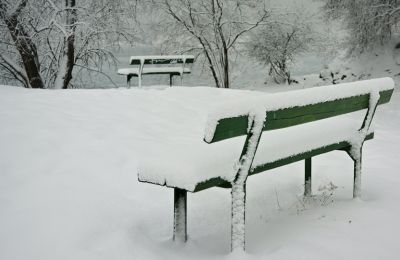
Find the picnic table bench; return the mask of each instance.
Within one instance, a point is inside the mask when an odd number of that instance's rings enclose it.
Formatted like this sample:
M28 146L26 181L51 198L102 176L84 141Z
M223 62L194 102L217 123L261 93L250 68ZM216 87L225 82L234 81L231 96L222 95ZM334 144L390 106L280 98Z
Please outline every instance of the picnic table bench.
M173 76L180 76L182 82L183 75L191 73L191 69L185 66L194 62L194 56L190 55L152 55L150 56L131 56L130 61L130 65L134 65L137 67L126 68L122 68L118 70L118 75L125 75L127 78L127 83L130 87L131 77L138 77L138 86L141 87L142 75L161 75L166 74L170 76L170 86L172 86L173 80Z
M207 167L199 157L200 163L193 162L194 173L186 179L184 173L174 174L182 160L178 155L172 155L178 159L162 165L162 170L155 173L146 170L146 165L139 170L138 177L139 181L174 188L174 228L173 239L177 241L187 241L187 192L198 192L213 187L231 188L232 202L231 250L238 248L244 249L245 245L244 223L245 215L246 180L250 176L272 169L303 160L305 161L304 196L311 196L312 168L312 157L337 150L346 151L354 163L354 173L353 198L360 197L361 193L361 166L363 142L374 138L374 133L370 128L377 106L389 102L394 89L393 79L387 78L379 79L292 91L288 92L265 95L259 98L247 99L243 98L242 102L228 102L210 113L206 126L204 141L212 147L214 143L234 138L245 136L244 145L236 163L232 163L230 172L218 172L214 174L207 171ZM359 122L352 119L352 127L344 121L333 121L333 127L326 122L350 113L365 110L365 114L362 112ZM256 153L269 156L269 158L261 156L255 160ZM215 162L209 162L210 166L218 162L219 158L214 158ZM185 153L192 152L186 149Z

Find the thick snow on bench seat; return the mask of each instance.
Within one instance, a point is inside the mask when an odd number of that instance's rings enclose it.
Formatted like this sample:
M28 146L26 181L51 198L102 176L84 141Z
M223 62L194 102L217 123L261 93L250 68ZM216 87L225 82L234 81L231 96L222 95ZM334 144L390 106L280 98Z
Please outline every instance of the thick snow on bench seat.
M152 153L152 158L145 158L141 161L139 169L139 180L152 183L185 189L190 191L194 190L196 184L215 177L221 177L230 182L236 173L234 167L239 157L244 141L244 136L207 145L203 140L203 136L199 129L204 129L202 116L197 118L195 113L188 118L180 117L171 119L176 121L176 130L169 133L169 141L164 139L154 140L155 145L149 148ZM288 128L263 133L260 145L254 161L254 165L270 162L293 155L335 143L352 139L361 125L365 111L360 111L351 116L345 115ZM348 96L369 93L372 89L381 90L393 88L393 81L389 79L380 79L361 82L302 90L286 93L268 94L255 92L251 93L241 93L235 97L220 99L220 103L226 103L209 109L211 111L206 129L206 138L210 138L215 126L216 119L245 114L261 104L267 109L273 110L282 107L289 107L311 103L315 103L322 100L332 100ZM200 113L205 108L198 108ZM164 128L160 124L158 128ZM168 124L174 123L169 120Z
M144 67L142 73L143 74L147 74L166 73L164 74L171 73L176 73L180 74L185 73L189 73L191 72L190 68L176 67ZM123 75L138 75L139 73L139 69L138 67L136 68L126 68L118 69L118 74Z
M165 143L160 140L160 144L154 152L154 157L146 161L142 161L139 173L139 179L142 181L186 189L190 191L194 190L196 184L215 177L221 177L228 181L232 180L236 173L234 169L235 164L240 156L245 137L236 138L212 144L208 144L202 141L201 136L196 140L192 140L188 137L180 137L179 143ZM254 161L254 166L265 163L271 162L320 147L351 139L359 128L364 114L359 112L351 118L344 116L323 120L311 123L273 131L264 132ZM358 120L353 120L356 116Z

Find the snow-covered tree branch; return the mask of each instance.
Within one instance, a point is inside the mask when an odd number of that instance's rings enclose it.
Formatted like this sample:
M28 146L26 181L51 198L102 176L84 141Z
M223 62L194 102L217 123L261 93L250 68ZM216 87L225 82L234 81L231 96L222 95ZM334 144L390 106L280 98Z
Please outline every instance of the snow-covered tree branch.
M266 9L263 1L255 0L249 1L235 0L160 0L155 2L167 15L171 19L163 25L170 28L168 32L173 31L174 38L170 42L171 44L183 46L183 51L192 50L200 50L199 54L205 59L217 87L224 88L230 88L230 61L231 55L237 43L249 32L256 28L267 20L269 13Z
M324 8L328 17L334 19L343 19L344 24L350 33L347 38L347 42L350 48L351 54L355 51L362 52L367 49L375 46L385 44L385 42L393 37L398 31L398 27L400 20L400 1L396 0L343 0L339 1L333 0L323 0L325 4Z
M107 47L119 44L120 40L131 40L134 32L129 25L133 23L131 5L137 1L118 0L114 1L76 0L22 0L17 2L5 0L0 0L0 29L4 38L0 43L0 57L2 61L0 80L18 82L25 87L34 88L66 88L73 87L76 82L74 70L75 66L79 65L79 70L86 68L90 71L101 71L102 64L112 64L114 57Z

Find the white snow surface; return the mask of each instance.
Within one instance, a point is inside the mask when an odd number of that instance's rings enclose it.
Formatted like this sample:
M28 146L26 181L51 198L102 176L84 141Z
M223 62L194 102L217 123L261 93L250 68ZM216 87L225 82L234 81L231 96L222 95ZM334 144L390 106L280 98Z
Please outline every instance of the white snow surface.
M398 255L400 196L398 170L400 166L399 152L400 96L396 89L390 104L379 106L375 121L376 137L364 145L363 158L363 201L352 201L353 163L344 152L334 152L316 157L313 161L313 193L322 196L318 188L331 181L339 187L332 197L333 203L326 206L300 204L298 195L303 192L303 163L297 163L252 176L247 185L246 243L247 253L239 256L230 255L230 191L216 188L188 195L188 220L189 240L184 246L172 243L173 193L171 189L137 182L138 162L148 160L161 170L171 159L180 163L173 166L181 173L186 173L201 164L204 174L212 174L219 170L215 163L237 160L244 138L237 138L209 145L203 142L204 128L207 121L207 110L214 110L223 102L240 100L244 96L264 96L260 92L225 90L204 87L89 90L37 90L0 86L0 259L14 260L25 259L206 259L347 259L396 259ZM323 120L326 132L318 131L318 127L308 128L304 125L278 131L294 130L295 134L287 134L292 140L321 135L327 140L335 141L343 129L335 121ZM285 153L285 149L294 150L291 139L283 140L285 144L274 150L267 150L268 146L275 146L281 141L274 137L277 131L270 131L270 138L265 134L258 152L271 159L276 158ZM339 119L353 122L358 128L365 111ZM209 160L214 156L198 157L189 154L207 155L210 151L220 159ZM188 152L181 157L180 149L184 149ZM195 157L197 165L189 164ZM255 163L264 159L255 157Z

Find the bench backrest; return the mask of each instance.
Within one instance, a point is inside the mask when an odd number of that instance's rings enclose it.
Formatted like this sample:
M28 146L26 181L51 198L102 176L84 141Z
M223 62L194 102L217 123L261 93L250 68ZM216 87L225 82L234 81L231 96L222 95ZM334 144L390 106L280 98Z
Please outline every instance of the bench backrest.
M190 64L194 62L194 56L192 55L167 55L161 56L163 55L157 56L154 55L150 56L132 56L130 59L130 65L137 65L154 64L154 65L158 64L162 65L162 64L166 65L169 64Z
M336 99L325 101L315 102L298 106L288 107L284 106L278 109L266 112L266 118L263 131L267 131L277 129L293 126L310 122L349 113L369 108L370 94L366 93L367 94L356 94ZM212 138L206 136L205 142L210 143L216 142L227 139L248 134L249 123L248 121L250 116L246 115L237 116L218 119ZM390 79L384 79L383 83L391 84L387 88L387 89L379 91L380 97L378 104L389 103L393 90L393 81ZM363 82L358 82L356 83L350 83L349 85L354 84L355 88ZM324 87L320 87L322 91Z

